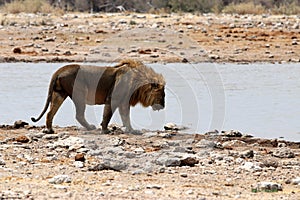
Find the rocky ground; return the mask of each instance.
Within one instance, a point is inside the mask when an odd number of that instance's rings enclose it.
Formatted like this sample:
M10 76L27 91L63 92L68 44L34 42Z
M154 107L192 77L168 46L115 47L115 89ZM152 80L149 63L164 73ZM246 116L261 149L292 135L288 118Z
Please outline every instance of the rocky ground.
M77 13L60 16L37 14L20 14L16 15L6 14L0 14L0 62L14 62L18 61L31 62L97 62L101 61L110 62L119 60L125 57L139 58L149 62L241 62L245 63L252 62L299 62L300 56L299 26L300 22L299 16L247 15L221 15L161 14L157 15L124 13L112 14L85 14Z
M205 134L187 134L186 130L150 131L143 130L143 135L125 134L120 127L112 126L112 134L102 135L99 130L93 131L84 131L76 127L56 128L56 134L46 134L42 132L42 127L33 127L24 124L20 127L3 125L0 130L0 199L146 199L273 199L281 199L296 200L300 198L300 143L275 140L260 139L245 135L237 131L210 132Z

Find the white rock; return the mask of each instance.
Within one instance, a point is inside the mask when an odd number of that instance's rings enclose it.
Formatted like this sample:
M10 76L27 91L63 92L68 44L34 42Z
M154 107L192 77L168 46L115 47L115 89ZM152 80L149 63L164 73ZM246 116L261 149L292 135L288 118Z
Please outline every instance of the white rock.
M255 163L251 162L245 162L243 166L240 167L245 170L254 172L261 171L262 171L262 168Z
M84 162L78 161L76 161L73 163L76 168L83 168L84 166Z
M295 185L300 185L300 177L298 177L296 178L291 180L291 183Z
M6 165L6 164L4 160L0 158L0 165Z
M276 191L282 191L282 187L281 184L276 183L272 182L261 182L257 184L257 190L260 191L268 190L273 191L273 190Z
M56 176L55 176L47 181L50 183L53 184L70 183L72 180L68 175L58 175Z

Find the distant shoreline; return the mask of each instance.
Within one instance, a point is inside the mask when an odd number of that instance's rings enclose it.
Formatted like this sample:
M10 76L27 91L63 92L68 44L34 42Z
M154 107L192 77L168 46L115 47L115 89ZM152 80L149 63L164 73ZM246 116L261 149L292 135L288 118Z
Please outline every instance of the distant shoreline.
M277 15L221 15L209 14L203 15L181 14L165 14L161 15L145 14L126 14L122 13L104 14L94 14L74 13L61 16L23 13L19 14L5 14L0 15L3 22L0 28L0 63L10 62L117 62L126 57L140 59L146 62L153 62L172 63L185 62L198 63L202 62L235 63L298 63L300 59L300 42L298 37L300 30L297 16Z

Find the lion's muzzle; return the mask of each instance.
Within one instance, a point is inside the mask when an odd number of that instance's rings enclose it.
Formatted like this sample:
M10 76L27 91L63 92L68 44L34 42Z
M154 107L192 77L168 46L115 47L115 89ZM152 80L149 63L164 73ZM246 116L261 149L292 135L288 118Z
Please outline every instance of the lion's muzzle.
M156 111L160 110L164 108L164 105L157 104L153 104L155 105L152 105L152 109L155 111Z

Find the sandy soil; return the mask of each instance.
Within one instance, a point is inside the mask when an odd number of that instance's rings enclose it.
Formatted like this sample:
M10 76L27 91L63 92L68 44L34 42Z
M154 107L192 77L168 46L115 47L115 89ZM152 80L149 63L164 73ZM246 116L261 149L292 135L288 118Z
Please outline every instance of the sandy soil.
M279 199L296 200L300 198L299 172L300 160L300 143L272 140L268 140L227 134L187 134L183 131L175 132L151 132L147 131L142 135L134 135L117 132L107 135L101 135L99 131L87 132L74 127L56 128L57 134L43 134L40 127L34 128L30 126L20 129L4 126L0 130L0 199L145 199L271 199ZM280 185L281 189L267 192L258 185L264 182L272 182ZM67 176L68 181L52 182L55 176ZM276 152L285 149L294 156L289 156L285 152L281 158ZM183 159L179 156L189 157L180 163L173 162L175 158ZM76 156L83 154L85 159L75 162ZM94 167L108 162L116 162L105 167Z
M295 200L300 199L299 171L300 161L300 144L291 142L240 137L231 137L220 135L206 135L186 133L150 132L140 136L121 134L102 135L97 132L89 133L74 127L56 128L57 135L44 135L40 127L35 128L31 127L17 129L7 126L1 126L0 133L0 199L174 199L290 199ZM138 58L148 62L240 62L244 63L255 62L299 62L300 48L299 41L299 16L237 16L194 15L186 14L182 15L118 14L68 14L61 16L25 14L13 15L2 15L0 17L0 62L115 62L125 57ZM192 166L175 163L182 156L195 156L198 164ZM73 137L85 139L79 147L77 143L70 146L54 146L58 143ZM270 181L283 189L265 192L258 183ZM67 175L70 180L56 183L49 181L58 175ZM103 163L110 155L116 163L112 166L103 167ZM83 153L85 160L75 162L74 156ZM99 152L96 156L92 152L96 150L88 145L94 141ZM282 157L278 157L277 151L283 151ZM96 163L101 164L102 168L95 168ZM175 162L174 166L169 166L169 162ZM117 165L123 162L127 165Z
M246 62L299 62L300 49L299 38L299 26L300 20L298 16L275 16L261 15L257 16L247 15L243 16L235 15L217 15L165 14L161 15L141 14L79 14L66 14L62 16L24 14L12 15L0 15L0 57L2 62L14 62L18 61L31 62L94 62L103 61L110 62L119 60L125 57L141 58L145 61L152 62Z

